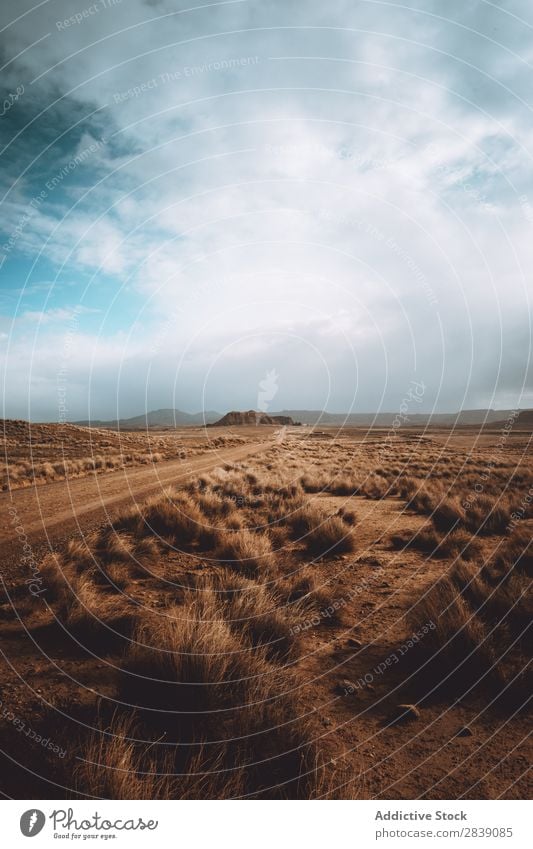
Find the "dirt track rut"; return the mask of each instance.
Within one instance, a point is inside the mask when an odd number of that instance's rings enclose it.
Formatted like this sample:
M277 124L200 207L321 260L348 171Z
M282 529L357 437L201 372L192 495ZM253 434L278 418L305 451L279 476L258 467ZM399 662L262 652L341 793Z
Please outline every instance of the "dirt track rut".
M35 558L45 549L55 547L79 532L85 532L113 518L120 509L139 502L171 485L180 483L196 475L210 471L222 464L241 460L272 447L272 440L264 440L202 455L189 460L169 461L144 468L132 467L102 475L93 475L0 494L0 547L4 578L15 577L17 562L19 567L24 545L30 544Z

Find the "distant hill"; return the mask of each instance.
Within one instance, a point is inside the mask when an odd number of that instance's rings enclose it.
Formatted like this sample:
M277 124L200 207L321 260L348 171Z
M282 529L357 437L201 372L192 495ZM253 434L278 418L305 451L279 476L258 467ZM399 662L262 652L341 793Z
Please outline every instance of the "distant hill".
M253 411L232 411L224 415L215 411L200 412L192 414L176 409L164 408L133 417L117 420L89 420L74 422L75 425L120 429L166 428L209 425L223 426L256 424L258 414L262 417L261 423L277 425L293 425L298 422L307 425L371 427L391 427L399 412L361 413L333 413L317 410L284 410L267 414ZM409 408L404 426L422 427L428 425L447 427L460 426L498 426L505 423L514 411L510 410L478 409L448 413L420 414ZM517 419L515 425L532 427L533 410L521 410Z
M272 413L272 417L281 416L287 416L309 425L347 425L363 427L371 426L378 427L390 427L397 416L398 412L362 413L351 413L337 414L324 411L290 410L284 410L279 413ZM457 425L481 425L505 421L513 410L499 410L487 409L465 410L454 413L445 413L423 414L417 413L411 408L407 413L406 425L421 426L429 424L447 427Z
M225 415L219 420L210 425L214 427L219 426L231 426L256 425L260 424L265 425L282 425L287 426L296 425L291 416L283 415L268 415L264 413L260 413L253 410L243 412L237 411L231 411Z
M528 410L520 411L516 424L519 426L533 427L533 409Z
M524 428L528 430L533 430L533 409L519 411L518 416L514 420L507 416L504 418L499 418L498 421L493 423L493 426L500 427L511 425L513 430ZM502 411L500 411L500 416L502 415Z
M129 418L105 421L101 420L88 420L75 422L75 424L87 426L128 429L169 427L200 426L206 423L210 424L215 422L221 417L221 413L214 411L209 411L192 414L176 409L164 408Z

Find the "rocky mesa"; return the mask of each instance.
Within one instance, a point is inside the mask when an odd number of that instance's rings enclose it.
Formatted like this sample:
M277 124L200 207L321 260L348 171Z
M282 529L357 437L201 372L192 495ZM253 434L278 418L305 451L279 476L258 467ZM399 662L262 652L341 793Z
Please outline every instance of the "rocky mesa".
M222 426L265 425L272 425L293 426L296 424L290 416L278 415L270 416L265 413L250 410L248 411L230 411L218 421L209 426L215 427Z

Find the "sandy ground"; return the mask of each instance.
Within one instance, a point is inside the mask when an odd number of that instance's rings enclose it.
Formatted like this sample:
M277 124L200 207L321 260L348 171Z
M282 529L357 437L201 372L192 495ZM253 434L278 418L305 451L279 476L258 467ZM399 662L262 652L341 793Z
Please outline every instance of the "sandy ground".
M405 619L411 606L444 571L443 561L427 561L415 552L397 554L386 542L375 544L376 535L387 527L389 532L420 527L423 518L408 513L400 500L388 499L378 502L353 499L364 531L363 550L337 563L333 579L330 568L320 564L325 580L335 580L338 599L350 598L356 587L356 597L346 603L346 618L353 626L314 629L306 639L307 656L299 662L307 682L301 694L305 705L321 714L326 739L334 740L352 769L359 772L363 797L377 798L527 798L532 750L527 718L514 722L491 711L483 700L475 699L467 702L426 705L420 709L419 721L390 725L390 718L397 704L413 701L402 665L394 662L381 673L388 658L395 657L411 635ZM336 684L345 679L362 685L351 696L337 695ZM467 726L472 736L456 736ZM355 648L348 642L354 638L361 644Z

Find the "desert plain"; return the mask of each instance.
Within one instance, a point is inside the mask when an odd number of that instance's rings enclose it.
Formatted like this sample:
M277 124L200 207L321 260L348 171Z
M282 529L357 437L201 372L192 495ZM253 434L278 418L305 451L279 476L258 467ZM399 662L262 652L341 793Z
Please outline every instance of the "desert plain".
M1 793L10 798L218 799L231 798L526 799L530 745L532 510L531 423L519 417L484 427L387 428L259 426L130 430L4 422L4 477L2 494L0 636L2 655L0 686Z

